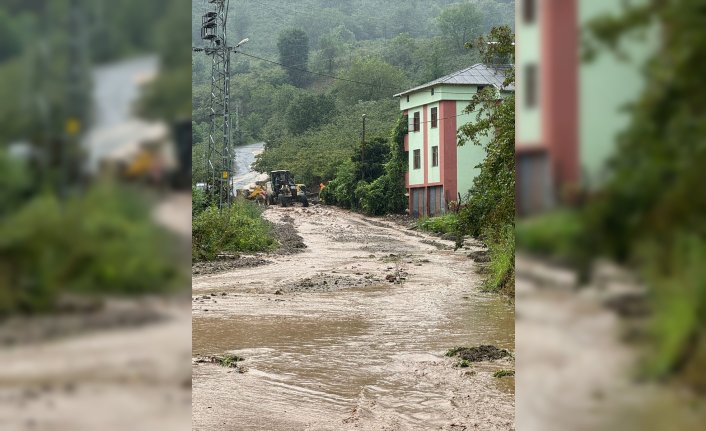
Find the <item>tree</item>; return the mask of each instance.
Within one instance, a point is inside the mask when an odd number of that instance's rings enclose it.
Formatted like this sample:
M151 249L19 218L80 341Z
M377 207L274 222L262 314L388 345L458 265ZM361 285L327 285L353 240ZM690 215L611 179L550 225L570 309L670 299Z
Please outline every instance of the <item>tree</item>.
M465 43L474 39L481 34L483 25L484 18L482 12L474 5L469 2L445 8L438 17L438 22L440 30L445 37L461 52L464 48Z
M302 30L298 29L289 29L280 33L277 44L280 62L287 70L291 83L298 87L304 86L308 82L308 77L305 71L308 65L309 49L308 45L309 41L307 34Z
M492 269L486 281L486 289L499 290L514 296L515 258L514 227L515 205L515 98L513 93L504 97L491 85L474 95L464 113L475 113L475 120L463 125L458 133L459 145L464 145L469 141L484 148L486 156L479 166L481 171L474 179L470 192L470 198L465 208L460 212L458 227L460 234L470 234L482 237L489 249ZM487 39L483 37L478 38L477 45L484 63L492 63L498 58L511 58L511 64L514 64L514 35L509 27L497 27L492 29ZM514 69L508 68L504 85L514 84ZM463 235L457 235L457 248L461 245ZM487 40L496 42L488 45Z
M698 371L706 359L706 289L703 272L706 249L706 232L703 221L706 213L706 196L703 192L703 167L706 162L706 113L702 107L706 93L702 82L706 39L703 29L704 15L703 2L686 0L668 1L651 0L628 5L622 14L599 17L589 23L587 59L598 54L597 49L606 48L622 57L628 56L619 42L631 40L637 32L652 31L657 35L652 53L643 69L645 80L642 93L628 109L632 117L629 124L619 137L614 155L608 164L610 175L599 194L591 198L583 212L587 235L586 244L593 254L607 255L623 263L634 264L647 281L652 314L648 335L652 350L645 361L645 370L649 376L662 379L681 374L680 380L703 392L706 387L706 378Z
M399 69L377 58L364 58L360 57L353 60L351 65L344 75L346 81L338 81L336 89L340 99L346 103L355 104L361 101L372 101L390 97L397 92L402 90L408 85L408 81L404 73Z
M301 134L322 124L327 123L330 119L336 115L335 101L333 97L325 95L300 94L290 103L285 115L287 127L290 132L296 135Z
M0 9L0 62L1 62L18 54L21 52L22 44L19 33L14 21L4 10Z
M464 112L475 114L475 121L468 122L460 128L458 134L460 147L468 142L484 147L486 156L480 166L480 172L474 180L467 209L462 218L462 223L467 231L475 236L481 234L486 227L510 223L514 223L515 206L514 201L515 179L514 159L515 131L515 102L514 93L502 98L494 87L490 86L475 94ZM499 43L487 44L484 36L478 39L477 44L485 63L490 63L498 56L514 56L514 36L509 27L499 27L492 29L487 39ZM505 85L514 84L514 69L508 69Z

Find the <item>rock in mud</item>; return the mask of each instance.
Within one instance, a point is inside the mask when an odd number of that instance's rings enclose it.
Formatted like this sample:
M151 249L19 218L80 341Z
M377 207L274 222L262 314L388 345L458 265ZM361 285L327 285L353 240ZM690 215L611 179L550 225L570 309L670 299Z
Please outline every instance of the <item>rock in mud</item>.
M291 223L287 223L283 224L274 224L273 227L275 237L280 244L280 248L277 250L277 254L284 255L297 253L303 251L306 247L301 236L297 232L293 224Z
M463 360L471 362L475 362L490 361L504 358L510 356L510 353L505 349L500 349L495 346L489 345L480 345L480 346L468 348L464 347L457 347L450 350L445 355L451 357L457 356Z
M490 258L487 250L479 250L481 251L476 251L468 254L468 257L472 259L474 262L479 263L486 263L490 262Z
M196 262L192 264L192 275L206 275L229 271L234 269L243 268L254 267L271 263L271 261L255 256L240 256L221 259L209 262Z

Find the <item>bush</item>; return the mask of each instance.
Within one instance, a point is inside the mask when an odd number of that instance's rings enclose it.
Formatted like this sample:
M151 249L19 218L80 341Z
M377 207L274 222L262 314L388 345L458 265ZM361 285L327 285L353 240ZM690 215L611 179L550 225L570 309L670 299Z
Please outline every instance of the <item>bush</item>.
M32 199L16 212L0 223L0 315L18 311L27 312L50 311L59 295L65 292L88 294L139 294L171 291L185 281L179 270L178 256L173 254L175 238L152 222L148 205L129 190L103 184L93 188L84 196L73 198L61 203L53 195L43 194Z
M253 204L241 199L236 199L230 208L219 210L213 206L209 207L194 218L192 224L192 259L196 261L203 260L214 260L219 252L254 252L265 251L273 249L277 243L274 237L271 225L261 217L261 210Z
M585 229L580 213L573 210L563 209L517 222L516 233L517 248L535 254L556 259L566 264L576 264L578 244L582 241Z
M487 290L501 292L508 295L514 297L515 267L515 239L514 226L511 224L506 224L497 231L488 228L483 236L489 248L490 262L487 268L488 276L483 287Z
M407 128L407 117L401 115L388 143L380 140L376 141L376 151L375 162L371 162L371 157L366 157L368 164L365 168L361 168L360 151L356 152L354 156L340 165L334 180L330 181L321 196L325 203L361 211L373 215L380 215L394 213L403 213L407 206L406 190L404 182L404 174L407 168L407 161L403 146L403 141ZM362 170L366 171L366 179L371 179L370 183L362 181ZM384 156L382 150L385 145L389 148Z
M458 226L458 217L455 213L450 213L445 215L436 217L424 218L418 220L417 225L419 229L432 232L438 233L440 234L453 233L457 232Z
M192 218L194 218L209 207L214 204L211 199L208 195L205 190L192 186Z

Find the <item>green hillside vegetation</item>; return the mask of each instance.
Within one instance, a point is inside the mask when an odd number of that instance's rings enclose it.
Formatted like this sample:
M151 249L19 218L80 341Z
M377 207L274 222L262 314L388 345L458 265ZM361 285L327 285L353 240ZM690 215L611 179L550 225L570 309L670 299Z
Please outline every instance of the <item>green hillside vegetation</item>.
M390 149L390 137L399 119L398 101L392 97L397 92L480 62L478 51L463 49L463 43L471 41L498 24L511 24L514 19L514 1L484 0L458 3L450 1L379 2L368 0L298 0L282 4L273 0L258 2L232 0L230 4L229 25L229 43L234 44L246 37L251 40L232 56L231 103L238 106L240 130L235 136L236 144L264 141L267 147L256 164L257 170L290 169L299 182L317 185L319 181L328 182L350 170L353 156L360 152L362 139L362 115L366 114L366 143L381 141ZM211 66L207 55L195 52L192 56L193 76L193 183L204 181ZM201 16L210 5L202 0L193 0L192 37L194 46L205 46L200 37ZM396 151L386 151L386 163ZM352 206L362 208L362 203L356 202ZM376 178L370 177L365 180L372 183Z

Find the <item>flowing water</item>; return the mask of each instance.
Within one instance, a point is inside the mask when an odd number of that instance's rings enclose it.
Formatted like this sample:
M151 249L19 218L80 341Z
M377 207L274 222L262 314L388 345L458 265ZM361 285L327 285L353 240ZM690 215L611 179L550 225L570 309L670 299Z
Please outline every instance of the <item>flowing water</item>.
M233 181L234 189L237 190L244 188L258 180L263 179L263 174L253 171L252 165L255 161L257 155L261 153L264 149L264 142L255 143L241 146L237 146L234 148L235 158L235 174Z
M446 429L456 422L480 429L512 429L514 418L514 378L492 378L493 371L515 367L511 360L474 365L474 375L453 367L455 360L442 356L450 347L491 344L514 351L514 307L506 299L479 291L480 276L474 272L474 263L461 252L443 251L422 242L427 237L404 234L401 227L369 225L364 217L343 211L315 207L308 210L271 208L267 217L291 216L308 249L303 254L278 258L269 265L194 279L193 355L202 356L233 352L245 357L245 375L213 365L194 365L194 429L347 429L382 429L389 425L399 429ZM325 289L287 290L302 279L323 277ZM385 274L402 270L406 280L401 284L385 282ZM346 286L346 280L357 278L370 281L363 287ZM404 252L390 258L389 250ZM273 294L283 288L285 294Z

